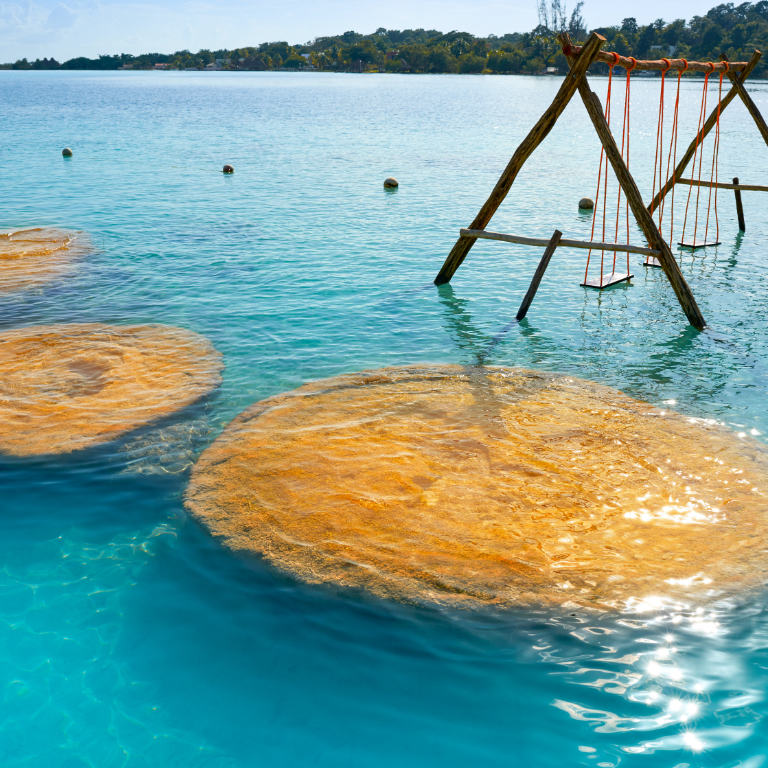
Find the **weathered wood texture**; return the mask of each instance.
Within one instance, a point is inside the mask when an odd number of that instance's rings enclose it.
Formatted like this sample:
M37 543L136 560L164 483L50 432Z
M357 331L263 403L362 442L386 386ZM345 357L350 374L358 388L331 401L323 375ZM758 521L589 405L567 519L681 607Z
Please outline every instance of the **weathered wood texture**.
M726 72L724 63L688 61L687 71L691 71L707 73L718 72ZM619 55L618 61L612 52L600 51L595 60L602 63L611 64L625 68L632 67L632 58ZM663 71L668 69L667 62L663 60L636 60L633 70L654 70ZM669 70L682 71L686 70L686 62L682 59L668 59L669 65ZM730 66L731 71L740 71L748 67L748 62L732 62ZM578 46L570 46L570 55L577 55L581 52L582 48Z
M743 85L743 81L732 72L728 72L727 75L732 83L734 88L736 88L741 99L753 118L765 142L768 144L768 126L758 108L747 92ZM728 61L727 55L723 53L720 57L723 61ZM730 68L733 68L733 63Z
M712 112L707 119L700 133L696 135L678 164L673 173L648 206L649 212L653 213L659 205L661 201L674 187L674 180L678 179L694 156L698 146L715 126L718 118L718 109L716 105ZM740 83L744 82L761 58L761 51L755 51L743 71L737 77ZM720 103L720 115L739 93L735 84Z
M750 185L745 185L734 183L730 184L726 183L717 183L704 180L700 181L684 178L677 178L676 183L690 186L715 187L722 189L730 189L738 191L764 191L768 192L768 186Z
M576 240L560 239L559 248L568 247L573 248L623 252L651 256L655 256L659 254L658 250L636 246L614 243L595 242ZM494 240L524 245L545 247L552 241L540 238L532 238L502 233L490 232L486 230L461 229L460 233L462 237L470 237L480 239Z
M740 232L746 232L744 213L743 210L739 181L738 177L734 177L733 180L735 199Z
M516 316L518 321L522 320L526 315L534 298L545 272L562 236L562 232L555 230L552 237L548 242L547 246L532 279L531 283Z
M564 80L554 100L517 149L486 202L468 228L476 230L483 230L507 195L517 175L525 162L550 132L575 93L579 83L602 46L605 42L605 38L593 32L583 49L583 54L578 57L569 74ZM439 285L449 282L475 242L475 238L466 238L460 237L449 254L434 282Z
M659 232L651 214L645 206L640 192L623 159L604 116L602 106L598 97L591 91L586 76L579 79L578 89L583 101L610 163L636 220L649 244L660 252L657 258L674 291L683 310L692 326L700 330L706 328L706 322L686 281L668 245ZM562 33L559 38L564 47L571 44L567 33ZM573 57L566 57L572 66Z

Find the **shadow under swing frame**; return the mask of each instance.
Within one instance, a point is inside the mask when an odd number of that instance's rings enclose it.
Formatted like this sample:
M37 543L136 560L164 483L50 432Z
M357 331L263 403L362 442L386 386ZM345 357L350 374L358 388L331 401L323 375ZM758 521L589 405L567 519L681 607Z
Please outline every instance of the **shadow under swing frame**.
M743 84L760 59L761 53L756 50L748 62L729 62L724 53L720 57L720 63L689 62L679 59L661 61L637 61L600 51L607 38L593 32L583 47L572 46L567 32L558 36L570 69L553 101L516 150L488 198L469 227L460 231L460 235L434 281L437 286L450 282L477 239L491 239L546 248L516 319L520 320L525 316L556 247L619 251L645 255L647 266L659 266L667 277L690 324L699 330L706 328L706 322L669 246L660 233L652 214L675 184L689 184L693 181L681 177L702 141L717 123L718 115L738 94L768 145L768 127ZM563 234L557 229L550 240L491 232L485 228L509 192L522 166L547 136L577 91L580 95L606 155L635 219L650 247L560 239ZM618 147L605 118L599 97L592 91L587 80L587 71L595 60L643 70L687 70L708 73L725 72L733 86L698 133L670 177L647 207ZM768 191L768 187L738 184L736 179L733 185L717 183L717 187L734 189L739 210L741 189ZM629 279L631 275L611 275L608 281L590 287L602 288ZM716 186L711 182L692 182L706 186ZM744 229L742 213L739 226Z

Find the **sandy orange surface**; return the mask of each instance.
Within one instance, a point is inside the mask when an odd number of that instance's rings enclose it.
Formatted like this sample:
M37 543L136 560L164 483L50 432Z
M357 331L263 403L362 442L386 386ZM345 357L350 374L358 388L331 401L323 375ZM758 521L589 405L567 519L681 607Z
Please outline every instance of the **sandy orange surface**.
M616 608L645 599L710 600L761 584L768 560L768 454L761 444L718 425L664 411L605 386L571 377L514 369L444 366L381 369L320 381L256 404L235 419L197 462L185 499L189 509L224 545L237 552L260 557L303 580L366 588L378 596L463 606L568 603Z
M0 333L0 453L21 456L68 452L113 439L128 431L183 408L217 387L221 382L222 357L207 339L191 331L162 325L114 326L95 324L74 324L30 327Z
M85 233L68 231L54 228L34 228L0 234L0 294L33 288L60 277L72 269L76 261L92 250L90 241Z

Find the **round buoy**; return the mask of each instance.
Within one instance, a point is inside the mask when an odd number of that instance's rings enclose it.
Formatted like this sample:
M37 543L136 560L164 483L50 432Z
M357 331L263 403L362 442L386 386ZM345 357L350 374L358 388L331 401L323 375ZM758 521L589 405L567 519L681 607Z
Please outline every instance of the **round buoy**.
M67 157L68 158L73 156L73 151L69 148L63 148L62 153L63 157Z
M119 326L96 324L66 324L22 328L0 333L0 453L16 456L67 453L111 440L129 431L184 408L218 386L221 381L222 357L207 339L191 331L163 325Z
M232 165L226 164L223 168L223 173L228 174L234 173L234 169Z
M315 382L257 403L236 418L201 456L193 471L184 501L196 519L232 551L259 557L304 581L363 588L384 598L467 607L573 603L619 609L651 598L699 602L760 588L768 565L768 451L764 445L708 421L685 417L629 397L610 387L568 376L517 369L450 366L409 366L361 372Z
M578 206L580 210L591 210L594 208L594 204L593 200L587 197L583 197L585 198L580 199Z
M399 186L399 182L393 177L389 177L385 179L383 184L385 188L396 188Z
M52 228L35 228L0 234L0 294L35 288L53 280L72 270L76 261L94 249L86 233L68 231Z

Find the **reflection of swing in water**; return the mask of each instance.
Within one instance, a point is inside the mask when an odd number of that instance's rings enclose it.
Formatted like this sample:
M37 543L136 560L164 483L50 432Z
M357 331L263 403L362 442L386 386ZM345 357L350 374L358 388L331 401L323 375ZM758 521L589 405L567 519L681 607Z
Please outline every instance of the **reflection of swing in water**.
M525 315L556 247L571 247L602 251L600 277L588 279L589 256L583 285L601 289L630 279L629 261L625 272L616 271L616 253L637 253L651 257L664 271L690 323L701 330L706 323L673 255L669 245L660 232L663 209L659 214L659 227L652 216L668 191L678 183L688 183L692 187L709 186L710 191L735 185L720 185L715 176L708 182L700 180L703 150L698 162L699 180L681 179L683 169L695 156L700 145L713 126L717 126L713 172L716 167L716 152L719 141L719 117L723 109L737 94L741 97L768 143L768 128L742 85L762 55L757 50L749 62L690 62L683 60L638 61L599 51L606 39L594 32L582 48L570 46L570 37L564 33L559 38L571 68L551 105L519 146L486 202L468 229L461 229L459 238L434 281L438 285L449 282L477 239L491 239L529 245L545 246L546 250L517 317L518 321ZM603 179L602 242L565 240L557 229L550 241L490 232L484 229L508 193L523 164L548 134L578 89L602 145L598 177ZM696 139L647 210L628 167L629 145L629 97L630 75L633 69L662 71L662 78L671 69L679 71L678 82L683 71L700 71L706 75L705 84L713 71L728 76L734 86L724 99L718 99L717 111L701 127L706 105L706 95L703 102ZM609 161L619 184L614 241L618 240L620 199L622 191L626 199L627 244L606 243L607 173ZM613 69L618 63L626 68L627 76L621 150L610 131L610 87ZM587 70L594 61L603 61L610 66L609 89L605 112L596 95L590 90L586 77ZM650 247L635 246L629 243L629 212L630 208ZM660 114L654 170L654 192L657 174L661 183L663 159L659 160L663 118ZM676 103L670 151L676 159L677 126L677 107ZM614 251L611 275L605 275L604 251ZM698 192L692 245L697 248ZM709 215L705 227L705 239L708 231ZM592 239L597 219L593 218ZM667 170L671 164L668 153ZM603 153L607 159L603 168Z

